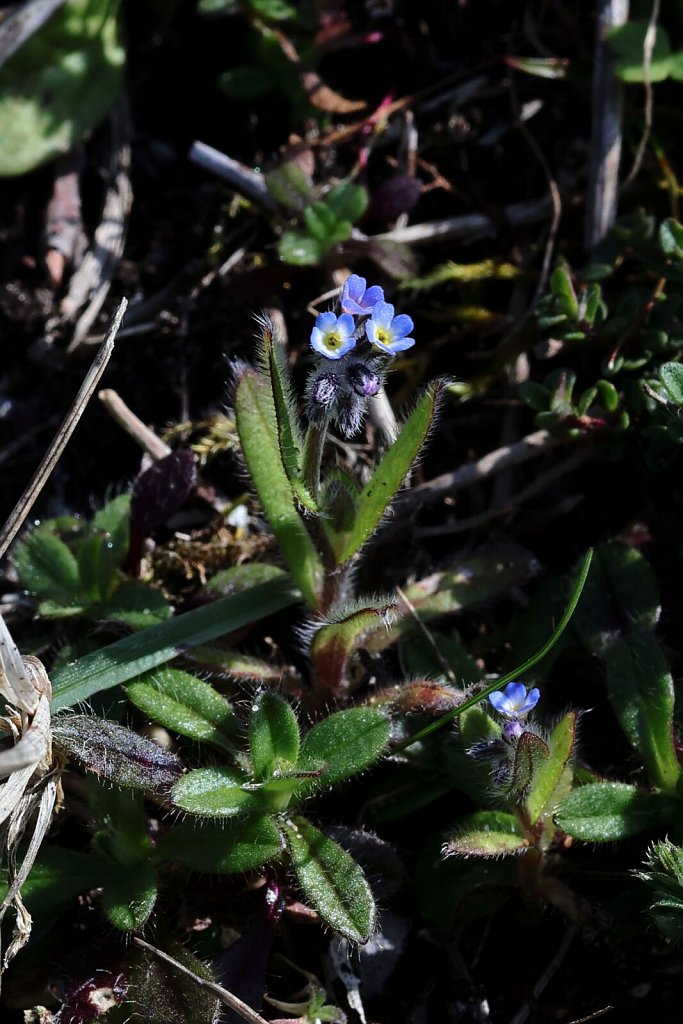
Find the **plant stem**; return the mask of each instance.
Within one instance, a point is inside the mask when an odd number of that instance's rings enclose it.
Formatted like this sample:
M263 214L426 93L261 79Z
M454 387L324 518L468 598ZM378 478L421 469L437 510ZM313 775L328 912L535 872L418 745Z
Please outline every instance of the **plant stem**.
M575 610L586 582L593 556L593 550L589 549L584 559L568 605L559 623L549 638L541 648L521 665L514 669L418 732L402 741L393 748L393 753L403 750L449 723L471 707L479 703L492 692L501 688L529 670L545 657L555 645L566 628Z

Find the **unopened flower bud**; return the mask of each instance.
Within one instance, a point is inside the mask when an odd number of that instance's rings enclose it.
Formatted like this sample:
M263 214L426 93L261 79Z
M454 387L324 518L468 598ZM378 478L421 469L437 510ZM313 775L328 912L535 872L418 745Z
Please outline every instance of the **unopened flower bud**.
M308 419L311 423L317 424L332 416L335 411L337 401L343 389L343 383L340 379L338 374L324 367L320 367L309 376L306 389L306 411Z
M339 382L336 375L328 373L321 373L312 384L309 394L310 399L317 404L327 407L331 406L337 399L339 392Z
M359 360L349 363L347 370L347 379L352 390L360 397L368 398L373 397L379 392L381 385L381 380L379 375L369 366L364 362Z
M505 724L502 732L502 736L505 741L510 744L516 743L523 731L523 727L519 721L514 720Z

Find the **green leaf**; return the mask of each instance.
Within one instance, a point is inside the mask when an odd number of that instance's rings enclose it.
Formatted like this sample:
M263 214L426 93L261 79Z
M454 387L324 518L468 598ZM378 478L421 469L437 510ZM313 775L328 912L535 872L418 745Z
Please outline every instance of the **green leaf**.
M110 867L108 873L102 901L102 908L109 923L121 931L132 931L141 928L148 919L154 907L158 892L158 883L156 870L151 863L142 861L134 865Z
M96 534L91 534L83 539L78 547L78 566L81 590L82 596L86 598L89 603L96 603L106 598L113 580L116 569L112 562L104 540Z
M324 246L329 246L337 224L337 219L334 213L324 202L313 202L304 209L303 215L306 226L311 236Z
M262 781L288 771L296 765L299 753L300 739L298 723L294 712L288 702L277 694L267 691L261 691L253 701L248 726L249 744L253 774L256 779Z
M338 221L345 221L355 223L362 217L368 207L368 195L366 189L362 186L348 182L334 186L327 191L324 197L324 204L331 209Z
M661 224L659 230L659 240L661 248L665 256L674 261L679 262L683 261L683 225L673 218L667 218Z
M53 674L53 711L84 701L99 691L125 683L147 671L168 662L188 646L198 645L241 628L294 603L299 597L286 580L274 581L221 599L117 642L68 664Z
M525 549L511 545L494 545L481 551L455 561L452 567L432 574L406 587L406 597L421 620L425 622L483 603L528 581L537 570L537 562ZM394 615L391 630L377 632L367 640L366 648L373 653L378 653L400 639L420 629L409 606L401 602L398 615Z
M267 518L294 579L308 603L316 608L323 581L323 568L312 540L295 506L294 495L281 459L276 415L271 388L263 376L249 367L240 367L237 373L234 394L234 404L237 428L243 453L249 472Z
M630 21L623 25L612 28L606 33L606 38L614 54L614 73L624 81L631 83L643 83L646 79L652 83L666 79L671 72L670 45L668 34L661 24L657 26L654 45L646 73L644 62L645 41L649 26L649 20L644 18Z
M529 847L529 840L515 816L509 813L494 811L481 811L470 816L461 823L454 835L447 839L442 850L444 856L481 857L497 857L520 853Z
M50 925L62 907L76 896L103 885L107 872L107 865L98 857L91 853L87 853L52 845L43 845L28 878L22 887L22 898L35 921L35 926L41 931ZM0 900L5 897L7 890L7 873L3 869L0 885Z
M128 699L145 714L166 728L195 740L210 743L230 753L235 751L234 738L239 729L239 722L229 702L207 683L188 673L167 667L140 678L125 688Z
M197 872L224 874L240 873L254 870L279 855L283 847L282 835L269 817L253 817L220 823L187 820L182 822L159 840L157 850L160 857L177 862Z
M126 556L129 544L129 527L131 496L127 494L122 494L109 502L101 509L97 511L90 523L90 528L103 535L104 539L108 541L115 558L120 561Z
M276 334L272 323L265 319L261 324L260 347L259 353L265 374L269 378L272 389L281 460L297 502L311 512L319 512L319 506L304 483L302 464L304 441L299 424L290 369L284 345Z
M267 20L280 21L290 19L297 15L297 11L295 7L283 0L247 0L249 7L259 16Z
M516 801L523 801L530 792L534 778L538 773L543 771L550 754L549 746L543 738L527 728L521 735L516 745L510 781L502 787L507 791L508 797Z
M575 618L577 632L588 649L605 656L618 638L636 632L653 628L658 621L661 609L659 591L656 578L651 566L637 550L618 543L605 543L597 546L589 576Z
M258 795L243 788L245 781L244 775L237 770L222 766L215 766L192 770L176 783L171 795L174 805L193 814L210 817L232 817L256 810L259 805Z
M310 178L299 163L295 160L289 160L266 174L265 178L268 189L272 197L284 207L302 213L315 198L315 190Z
M3 142L0 154L0 176L23 174L73 148L99 124L115 101L121 90L125 54L119 40L116 0L72 0L57 11L3 66L0 72L0 132Z
M14 563L21 585L33 595L43 599L51 600L67 607L87 603L87 596L83 593L76 559L66 544L46 528L38 528L29 534L17 547L14 558Z
M359 496L357 517L352 529L345 534L327 533L339 565L347 563L373 533L402 484L429 433L432 426L440 395L445 385L445 381L437 381L429 385L402 427L396 440L388 450L376 468L370 480Z
M333 621L315 630L310 646L310 658L316 674L320 693L336 698L351 691L352 687L347 672L348 663L353 654L370 636L379 631L387 633L399 607L385 599L368 602L364 598L354 610L341 612Z
M281 260L290 264L298 266L311 266L319 264L323 259L329 246L311 236L300 231L288 230L283 232L278 242L278 254Z
M233 566L216 574L207 581L205 585L206 589L225 596L235 594L261 584L276 580L280 583L285 583L289 580L289 576L282 568L266 563L246 563Z
M128 581L117 589L106 604L99 611L99 617L121 622L133 629L147 629L169 620L172 616L172 610L165 598L157 589L141 581Z
M93 716L74 715L53 719L53 735L55 744L74 758L86 769L120 786L140 790L152 791L163 797L182 773L183 767L179 758L173 753L117 723Z
M325 923L335 931L351 941L363 943L371 936L375 925L375 906L371 891L359 866L340 846L317 830L304 818L299 816L283 822L282 827L289 850L293 869L304 897L316 911Z
M563 310L569 316L574 317L578 314L579 304L574 287L568 272L564 267L558 267L553 272L550 279L550 286L554 294L563 300L562 304Z
M571 786L571 760L574 750L578 713L574 711L565 715L555 727L548 740L549 756L541 760L532 776L531 785L525 801L526 810L529 822L532 826L544 815L553 810L554 806L566 795Z
M606 663L606 676L609 695L616 715L629 741L640 755L651 782L660 789L671 790L675 788L680 772L674 741L674 684L660 646L649 633L639 632L618 640L612 645Z
M329 715L311 729L304 739L297 767L303 771L321 770L320 779L306 779L299 782L296 792L297 798L323 786L331 785L351 777L374 764L381 756L388 744L391 732L390 723L385 714L378 709L369 707L358 707L345 710Z
M677 816L680 812L674 801L655 793L649 793L628 784L604 781L583 786L570 793L561 803L555 815L555 821L559 828L578 839L590 842L605 842L616 841L658 825L667 825L672 819L672 814Z
M661 365L659 370L660 376L669 398L673 404L680 408L683 407L683 365L671 362L667 363Z
M202 16L209 17L223 15L229 15L238 13L241 7L242 0L198 0L197 13Z

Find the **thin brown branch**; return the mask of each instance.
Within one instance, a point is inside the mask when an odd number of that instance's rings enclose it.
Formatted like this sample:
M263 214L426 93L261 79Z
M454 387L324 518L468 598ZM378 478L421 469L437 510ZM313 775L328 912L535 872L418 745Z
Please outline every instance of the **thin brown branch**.
M31 481L0 532L0 559L4 555L33 507L47 480L73 433L112 355L115 339L127 307L127 299L122 299L106 337L96 356L70 409Z
M219 1001L237 1013L249 1024L269 1024L262 1016L236 996L218 984L201 977L171 956L139 937L134 936L132 940L136 945L165 962L175 970L191 979L200 987L214 994Z

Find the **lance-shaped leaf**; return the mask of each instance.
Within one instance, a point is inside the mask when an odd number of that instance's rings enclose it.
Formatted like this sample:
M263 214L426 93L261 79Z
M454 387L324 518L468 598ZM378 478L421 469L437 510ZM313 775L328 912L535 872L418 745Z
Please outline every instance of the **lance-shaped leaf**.
M574 618L576 628L582 640L591 651L605 655L616 640L637 631L646 630L655 626L661 611L658 585L652 567L639 552L622 544L609 543L600 545L596 548L589 576Z
M660 824L666 825L680 813L680 806L672 799L661 794L648 792L624 783L602 781L575 789L560 804L555 815L555 820L560 829L577 838L591 842L607 842L621 839Z
M283 823L282 827L296 877L305 899L312 906L327 925L349 940L362 943L371 936L375 922L375 904L371 891L360 867L339 845L316 829L304 818L298 816Z
M102 901L102 908L109 922L116 928L123 931L133 931L143 926L152 912L158 893L158 883L156 869L151 863L145 861L132 865L109 865L106 877L106 884Z
M657 787L670 790L675 788L680 772L673 736L674 690L673 681L660 646L650 633L638 632L618 640L612 645L606 663L607 685L613 708L628 739L642 758L650 780Z
M278 695L267 691L263 691L254 698L249 718L248 733L253 775L256 779L261 781L291 770L296 764L299 753L300 739L298 723L294 712L288 702Z
M528 794L536 772L542 768L549 755L549 747L543 738L526 729L517 740L512 768L512 773L507 786L509 796L515 800L524 799Z
M338 564L342 565L349 561L374 532L402 484L431 429L444 382L436 381L430 384L403 425L396 440L388 450L373 473L372 477L359 496L355 521L349 531L343 535L328 530L328 536Z
M55 743L88 770L120 786L138 790L147 790L166 797L169 790L182 774L183 766L178 756L119 724L93 716L74 715L53 720L53 735Z
M380 709L371 707L357 707L338 712L328 716L310 730L303 742L297 768L302 771L320 771L320 778L303 779L297 784L296 797L304 796L322 786L331 785L351 777L372 765L381 757L389 741L391 728L389 720Z
M235 750L234 738L239 729L239 722L229 702L211 686L191 674L174 669L167 668L158 670L140 678L125 688L126 695L131 702L152 719L165 727L190 738L210 743L231 753Z
M246 682L261 682L278 685L285 675L297 676L293 668L284 669L280 664L267 662L255 656L246 654L231 648L215 647L202 645L187 653L185 659L190 661L197 667L210 671L214 677L223 678Z
M195 871L222 874L240 873L256 869L279 855L283 847L283 840L280 832L269 817L250 817L225 823L184 821L175 827L157 843L157 851L160 857L177 862Z
M413 609L424 622L482 603L527 581L538 570L537 562L524 548L510 545L492 548L459 560L453 568L434 573L406 587L405 594ZM377 653L419 627L413 613L406 603L401 603L391 631L379 632L369 639L367 646L373 653Z
M525 803L530 824L535 824L543 814L548 812L566 793L571 786L571 760L574 749L578 712L570 712L562 718L552 731L548 741L549 755L540 760L532 776L530 787Z
M319 512L318 504L304 483L302 467L302 457L304 442L296 410L290 369L285 348L271 321L264 319L261 323L261 335L259 356L263 366L264 375L270 380L277 427L281 461L295 497L301 506L311 512Z
M369 601L364 598L351 609L346 609L334 617L332 621L316 630L310 645L310 657L316 673L320 692L337 697L351 691L351 682L347 676L348 663L355 651L377 632L387 634L399 606L385 599Z
M323 568L312 540L295 506L295 495L282 462L276 415L272 393L265 378L252 368L240 365L235 374L234 405L237 427L244 459L267 518L294 579L308 603L316 608L323 579Z
M506 812L492 811L481 811L470 816L461 823L455 833L446 840L442 849L443 856L480 857L498 857L523 852L529 845L529 839L515 816Z
M257 810L260 805L259 793L244 789L245 778L241 772L224 766L212 766L191 771L181 778L174 787L171 796L174 805L195 815L210 817L227 818Z
M75 661L56 671L52 676L53 690L52 710L63 708L87 699L95 693L127 682L177 656L187 645L196 645L229 633L292 604L297 600L297 593L286 580L274 580L269 583L255 586L244 592L229 596L128 637Z

